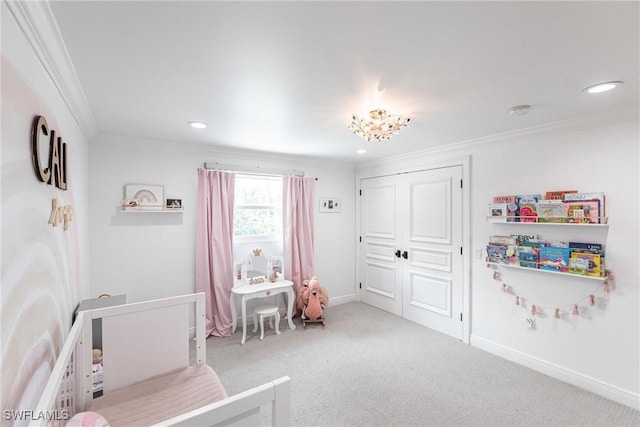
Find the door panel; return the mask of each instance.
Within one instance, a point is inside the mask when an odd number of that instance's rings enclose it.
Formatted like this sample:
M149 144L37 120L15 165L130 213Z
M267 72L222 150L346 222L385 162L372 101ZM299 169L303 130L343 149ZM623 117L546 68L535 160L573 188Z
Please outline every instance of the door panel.
M395 268L387 265L379 264L372 262L367 262L367 270L365 284L366 282L366 291L371 292L390 299L395 299L399 297L397 294L398 290L395 284Z
M412 248L410 260L415 267L420 267L434 270L438 270L448 272L452 272L452 252L449 250L444 250L424 248Z
M362 257L361 261L362 281L362 301L397 315L402 315L402 272L395 256L397 242L398 226L396 209L397 185L395 181L382 177L362 180L361 219Z
M368 217L366 233L367 231L367 236L391 239L396 239L396 214L395 210L396 190L396 186L392 184L377 185L371 183L375 185L367 189L367 196L364 200L365 204L364 208Z
M450 178L446 175L431 178L424 172L417 172L419 176L407 175L407 179L417 181L409 183L410 191L410 203L409 207L410 221L409 240L416 241L451 244L451 214L450 210L451 204ZM433 172L440 172L440 169Z
M435 313L442 316L451 317L452 305L451 307L452 280L435 276L431 276L412 273L410 276L410 295L409 304L415 308Z
M459 318L462 308L462 257L459 252L462 245L462 191L460 187L461 167L451 167L403 175L410 190L410 197L405 211L410 228L407 234L407 244L412 255L403 265L404 286L403 299L403 317L460 339L462 338L462 323Z

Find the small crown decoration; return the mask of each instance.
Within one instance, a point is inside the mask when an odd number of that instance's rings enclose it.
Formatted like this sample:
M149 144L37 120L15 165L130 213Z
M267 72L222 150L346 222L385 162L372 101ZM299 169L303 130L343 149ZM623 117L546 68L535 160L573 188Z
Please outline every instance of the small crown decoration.
M253 256L256 257L261 256L261 249L257 248L253 250Z

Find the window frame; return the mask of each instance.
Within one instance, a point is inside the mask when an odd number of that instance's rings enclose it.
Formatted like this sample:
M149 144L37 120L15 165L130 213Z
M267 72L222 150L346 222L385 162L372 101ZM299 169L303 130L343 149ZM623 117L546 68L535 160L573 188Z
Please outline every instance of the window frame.
M234 241L239 243L262 242L277 242L282 240L284 236L283 211L284 211L282 201L278 204L238 204L236 196L234 198L234 222L233 226L234 234ZM264 210L276 212L279 212L280 222L279 232L272 234L244 234L242 235L236 234L236 214L238 210ZM237 173L235 177L248 178L262 180L278 181L282 182L283 177L278 175L264 175L245 173Z

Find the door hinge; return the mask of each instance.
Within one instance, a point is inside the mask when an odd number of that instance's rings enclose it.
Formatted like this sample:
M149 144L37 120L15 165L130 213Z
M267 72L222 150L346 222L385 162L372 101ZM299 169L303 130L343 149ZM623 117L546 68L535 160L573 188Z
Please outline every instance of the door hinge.
M460 247L460 255L463 255L463 247Z
M463 188L463 181L461 178L460 183L460 188Z
M463 315L461 312L460 314L460 319L461 323L463 319Z
M361 242L362 242L362 238L360 235L359 240Z
M359 288L362 289L362 284L360 281L359 286Z
M361 197L362 193L362 190L359 190L359 194Z

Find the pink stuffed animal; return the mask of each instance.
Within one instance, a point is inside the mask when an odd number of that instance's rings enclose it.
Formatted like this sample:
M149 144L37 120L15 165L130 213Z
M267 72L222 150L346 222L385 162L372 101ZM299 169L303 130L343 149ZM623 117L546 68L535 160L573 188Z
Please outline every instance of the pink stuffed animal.
M299 314L303 312L306 304L305 297L305 293L308 289L309 284L309 280L304 280L299 288L297 292L296 300L296 304L297 314ZM306 299L308 302L308 293Z
M325 289L320 286L319 282L314 275L308 283L308 288L304 291L303 298L305 305L302 314L302 320L307 319L314 320L323 318L323 311L328 301Z

